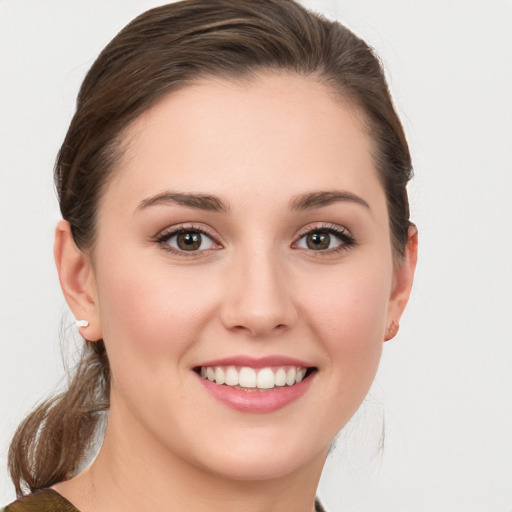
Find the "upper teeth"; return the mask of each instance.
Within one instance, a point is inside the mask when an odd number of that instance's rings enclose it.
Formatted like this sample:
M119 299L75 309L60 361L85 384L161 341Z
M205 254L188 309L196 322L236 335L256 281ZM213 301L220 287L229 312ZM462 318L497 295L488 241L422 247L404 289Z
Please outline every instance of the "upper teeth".
M246 388L270 389L276 386L293 385L302 381L306 373L306 368L290 366L267 367L256 369L250 367L220 366L212 367L201 367L200 372L202 377L218 384L224 384L230 386L238 386Z

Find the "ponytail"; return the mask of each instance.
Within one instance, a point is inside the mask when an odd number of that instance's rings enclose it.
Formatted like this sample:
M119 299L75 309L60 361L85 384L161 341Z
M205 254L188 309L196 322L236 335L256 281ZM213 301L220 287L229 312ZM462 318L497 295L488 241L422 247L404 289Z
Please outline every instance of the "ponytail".
M86 342L80 359L70 380L66 391L48 399L37 407L19 426L10 445L8 457L8 465L18 498L26 493L49 487L58 482L71 478L87 457L90 449L101 417L99 413L109 409L109 373L108 362L103 341L97 342Z

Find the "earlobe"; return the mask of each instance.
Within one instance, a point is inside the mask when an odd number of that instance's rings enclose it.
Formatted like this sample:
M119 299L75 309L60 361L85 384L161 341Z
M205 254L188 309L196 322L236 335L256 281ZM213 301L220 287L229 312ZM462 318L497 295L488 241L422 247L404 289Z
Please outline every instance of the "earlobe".
M386 331L384 338L385 342L395 336L398 331L399 320L408 302L412 287L417 260L418 246L418 231L416 226L411 223L408 232L408 240L403 259L395 269L392 291L389 304Z
M78 326L83 337L90 341L96 341L102 338L101 325L99 319L98 302L97 298L95 277L90 257L75 246L68 221L62 220L57 225L55 233L54 250L54 256L61 287L66 301L76 319L88 321L87 326L83 323Z

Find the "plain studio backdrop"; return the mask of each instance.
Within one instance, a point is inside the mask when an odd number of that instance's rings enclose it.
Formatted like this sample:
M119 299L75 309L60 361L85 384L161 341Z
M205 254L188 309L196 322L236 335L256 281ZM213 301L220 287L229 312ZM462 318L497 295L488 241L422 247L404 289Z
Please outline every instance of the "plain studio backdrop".
M413 219L420 229L420 257L415 287L397 338L385 345L382 363L370 395L338 440L337 448L329 458L318 492L330 512L512 512L512 85L512 0L327 0L303 2L308 6L340 20L377 49L384 62L394 99L410 142L416 176L409 189ZM52 256L53 230L59 215L52 182L52 165L72 115L79 83L101 49L132 17L163 2L145 0L0 0L0 419L0 505L15 498L6 470L7 445L17 424L36 402L47 396L64 377L58 334L62 320L69 326L72 319L61 296ZM386 430L383 451L379 451L383 426Z

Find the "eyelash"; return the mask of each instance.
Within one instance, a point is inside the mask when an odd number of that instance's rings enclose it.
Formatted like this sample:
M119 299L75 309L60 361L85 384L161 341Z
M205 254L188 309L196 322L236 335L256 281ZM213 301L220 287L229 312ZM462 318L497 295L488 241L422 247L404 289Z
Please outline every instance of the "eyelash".
M326 256L346 251L353 247L357 244L356 240L352 234L345 228L332 224L323 224L318 226L308 228L300 234L297 241L292 245L296 245L297 243L308 235L318 233L333 235L338 239L340 243L336 247L323 250L303 249L312 253L316 256Z
M221 244L209 233L205 229L197 227L193 225L186 225L175 228L171 228L158 235L155 240L161 247L163 249L173 254L188 257L197 257L203 253L208 252L213 249L207 249L191 251L188 251L177 249L169 245L169 240L181 234L196 233L206 237L211 240L214 245L219 246L216 248L222 248Z
M357 242L351 233L346 229L336 225L330 224L323 224L306 230L302 232L292 246L299 250L305 250L317 256L328 255L346 251L355 246ZM211 240L212 244L217 246L214 250L223 247L215 238L215 237L204 229L193 225L187 225L165 230L155 238L155 242L161 246L161 248L172 254L188 257L195 257L211 251L211 248L199 250L188 251L177 249L169 244L169 240L181 234L194 233L204 236ZM337 247L321 250L317 250L297 247L297 244L308 235L315 233L320 233L330 235L334 235L340 242Z

